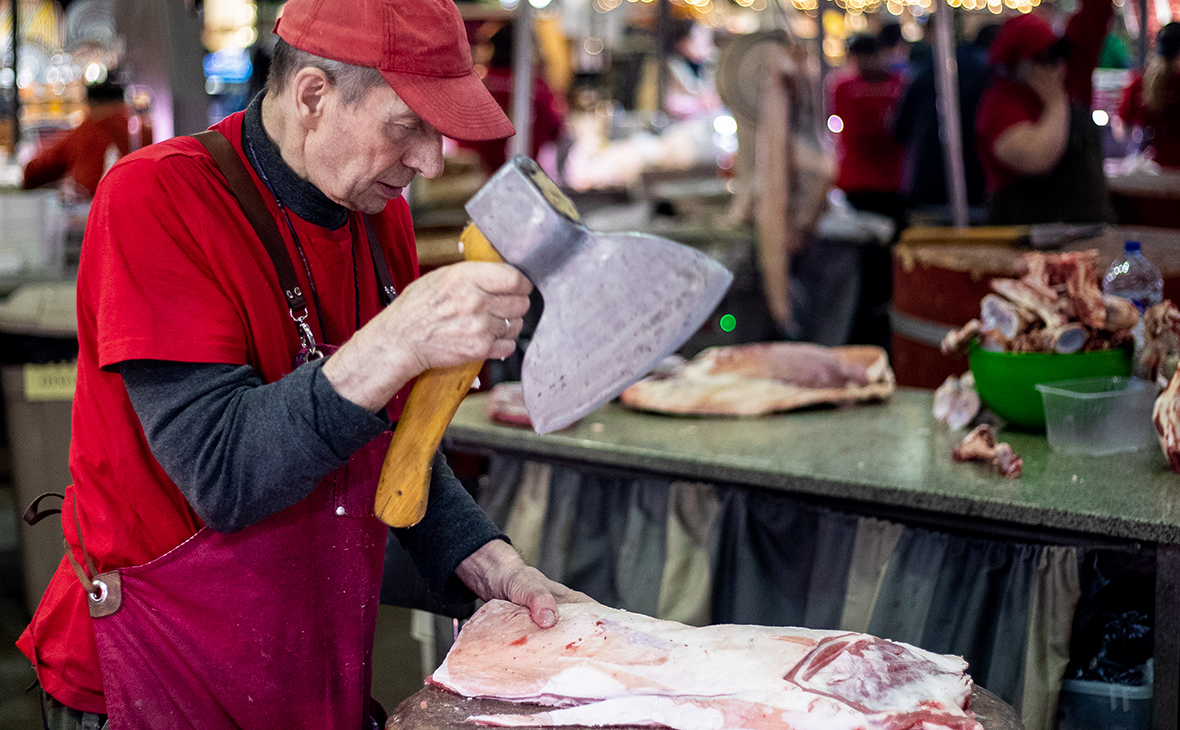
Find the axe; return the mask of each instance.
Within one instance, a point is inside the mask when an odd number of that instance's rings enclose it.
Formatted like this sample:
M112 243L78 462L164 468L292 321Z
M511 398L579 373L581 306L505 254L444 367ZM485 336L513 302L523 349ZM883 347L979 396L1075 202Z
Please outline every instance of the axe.
M541 293L545 307L524 357L521 377L526 408L536 433L543 434L567 426L619 394L687 340L715 309L732 281L732 274L709 256L667 239L639 233L597 233L584 226L574 205L532 160L518 155L502 166L465 206L472 221L459 238L467 260L507 262L524 273ZM482 367L482 360L428 371L420 375L411 391L384 461L376 496L375 513L384 522L397 528L415 525L425 514L433 459L444 432Z

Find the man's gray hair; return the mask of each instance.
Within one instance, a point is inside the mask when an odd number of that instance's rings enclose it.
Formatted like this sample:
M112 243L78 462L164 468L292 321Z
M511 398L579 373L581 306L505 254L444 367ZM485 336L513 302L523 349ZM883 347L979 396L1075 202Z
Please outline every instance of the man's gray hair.
M279 38L272 54L267 79L267 92L275 96L280 95L299 71L307 66L321 70L338 89L343 103L347 106L352 106L362 101L371 89L387 83L377 69L356 66L314 55L296 48Z

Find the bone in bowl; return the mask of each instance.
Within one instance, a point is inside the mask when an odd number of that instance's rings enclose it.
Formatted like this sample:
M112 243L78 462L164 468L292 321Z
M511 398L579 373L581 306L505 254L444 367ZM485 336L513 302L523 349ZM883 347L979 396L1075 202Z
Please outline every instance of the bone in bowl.
M970 347L968 360L980 398L987 407L1010 426L1031 431L1044 431L1046 423L1043 400L1035 385L1084 378L1118 376L1130 376L1132 372L1132 350L1128 347L1065 354L1057 353L1028 353L985 350L976 343Z

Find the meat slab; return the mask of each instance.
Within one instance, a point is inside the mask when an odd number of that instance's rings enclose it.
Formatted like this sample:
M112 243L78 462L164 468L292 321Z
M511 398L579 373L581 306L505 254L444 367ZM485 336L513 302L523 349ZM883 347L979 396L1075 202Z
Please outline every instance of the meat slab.
M720 625L697 628L588 603L561 605L558 625L545 631L535 626L525 609L506 602L490 601L473 617L430 682L464 696L540 704L554 709L526 714L489 714L469 718L480 724L509 727L594 726L661 726L682 730L745 728L752 730L886 730L925 729L976 730L982 727L966 708L973 688L962 658L935 654L904 644L848 632L737 625Z
M675 369L654 374L630 386L619 397L627 407L654 412L690 415L756 416L819 405L863 402L888 398L895 391L895 379L884 350L874 346L847 346L831 348L801 343L756 343L745 345L709 348Z

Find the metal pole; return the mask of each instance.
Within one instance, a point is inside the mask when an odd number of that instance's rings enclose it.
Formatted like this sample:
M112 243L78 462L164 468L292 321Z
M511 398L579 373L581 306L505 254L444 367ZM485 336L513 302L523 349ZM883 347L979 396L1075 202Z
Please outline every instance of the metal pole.
M936 104L944 156L944 166L948 199L951 205L954 226L960 228L968 226L968 213L957 75L957 63L954 48L954 26L951 7L947 4L940 4L934 13L936 28L934 65L936 78Z
M671 19L670 0L659 0L657 19L656 38L657 79L657 89L656 110L666 113L665 104L665 97L669 74L666 48L668 40L672 30L671 25Z
M533 83L533 44L532 7L529 0L520 0L515 23L513 78L513 103L512 120L516 130L515 136L511 138L509 150L512 155L531 155Z
M1141 0L1137 3L1139 18L1139 35L1136 59L1136 68L1141 71L1145 69L1147 60L1148 48L1148 0Z
M19 0L10 0L12 23L12 49L13 93L12 110L13 118L12 122L13 138L11 156L15 161L17 147L20 141L21 134L19 118L20 110L19 87L17 83L18 73L19 45Z

